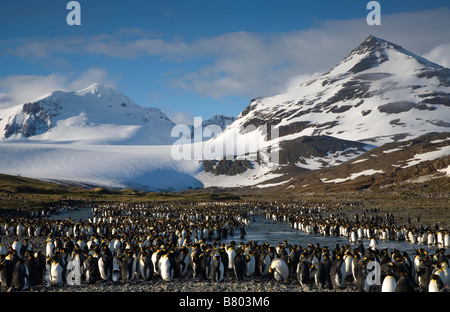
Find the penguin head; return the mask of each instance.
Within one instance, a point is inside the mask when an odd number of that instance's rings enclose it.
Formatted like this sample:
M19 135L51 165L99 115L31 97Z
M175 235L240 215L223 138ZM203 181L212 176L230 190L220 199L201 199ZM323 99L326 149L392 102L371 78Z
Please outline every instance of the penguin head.
M442 280L441 279L439 275L435 274L431 274L430 277L430 281L434 281L438 283Z

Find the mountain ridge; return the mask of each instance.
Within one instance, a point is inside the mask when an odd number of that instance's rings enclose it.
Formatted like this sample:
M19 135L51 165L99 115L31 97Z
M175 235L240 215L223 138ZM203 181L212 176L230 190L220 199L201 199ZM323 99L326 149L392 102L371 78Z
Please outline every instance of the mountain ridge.
M389 41L370 35L335 66L320 76L280 94L251 100L247 108L242 111L237 120L211 142L217 145L225 144L232 137L240 144L257 141L257 147L253 150L242 148L249 155L254 155L263 150L279 150L278 169L261 173L255 180L273 173L273 179L264 179L263 184L272 181L285 181L291 178L290 172L298 172L302 169L316 170L341 164L384 144L404 141L418 137L426 133L450 131L450 70L427 60ZM268 133L272 128L278 136L274 139L268 135L257 135L264 132ZM313 141L308 145L303 144L305 139ZM246 158L237 153L234 158ZM344 142L355 142L352 147ZM356 143L364 143L356 148ZM215 159L222 159L220 154Z
M43 97L37 101L0 111L0 129L8 130L11 135L0 144L0 172L59 181L76 181L89 185L98 184L104 187L177 191L194 188L215 187L248 187L270 189L281 185L288 186L316 173L315 171L344 166L386 144L402 144L426 134L450 132L450 70L426 60L390 42L370 36L334 67L322 75L278 95L254 99L226 129L210 140L174 146L169 137L174 124L158 109L146 109L100 85L93 85L85 89L70 93L58 91ZM349 175L326 176L325 185L355 183L365 176L370 179L386 173L382 168L363 167L370 162L361 162L357 171L349 171ZM65 104L81 103L75 113L65 114ZM449 153L447 147L437 152L444 159ZM422 161L420 157L411 167L419 167ZM84 99L84 102L70 102L72 98ZM180 161L174 158L174 148L178 156L183 156ZM118 120L118 113L126 122L112 122ZM157 121L152 127L144 126Z
M3 138L7 140L28 139L35 141L50 141L57 142L74 141L100 144L135 143L140 140L147 144L171 144L173 140L170 136L170 130L175 124L160 110L156 108L144 108L134 103L126 96L111 88L96 83L88 87L77 91L64 92L56 91L40 97L35 101L19 105L0 111L0 129L4 129Z

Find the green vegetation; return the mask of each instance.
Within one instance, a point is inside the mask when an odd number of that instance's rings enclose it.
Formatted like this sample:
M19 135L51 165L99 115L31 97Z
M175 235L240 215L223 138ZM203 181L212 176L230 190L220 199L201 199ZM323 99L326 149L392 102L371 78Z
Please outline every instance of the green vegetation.
M87 188L66 185L16 176L0 174L0 212L11 209L15 210L19 209L26 210L44 209L52 206L63 205L80 204L88 202L94 203L111 202L153 202L176 201L209 201L240 200L239 196L228 193L210 193L206 192L184 193L165 193L137 191L129 189L119 190L111 190L99 187Z

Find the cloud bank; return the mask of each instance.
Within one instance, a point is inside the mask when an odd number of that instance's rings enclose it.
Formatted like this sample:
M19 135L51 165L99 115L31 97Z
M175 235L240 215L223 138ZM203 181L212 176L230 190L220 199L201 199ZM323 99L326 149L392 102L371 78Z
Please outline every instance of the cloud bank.
M112 88L117 88L117 82L106 70L99 68L92 68L77 74L72 74L52 73L46 76L38 75L17 75L0 78L0 108L5 108L33 101L42 96L57 90L60 91L72 91L82 89L96 82L103 84Z
M199 38L190 42L162 39L147 31L139 29L123 29L111 34L101 34L89 37L47 38L19 38L0 41L0 56L22 58L29 61L43 60L48 61L65 59L73 56L96 55L114 59L129 60L148 58L150 62L173 62L181 69L165 76L165 84L191 91L203 96L219 98L229 96L255 97L277 94L295 86L328 70L335 65L370 34L392 41L415 53L423 56L444 66L450 66L450 9L444 8L437 10L382 15L382 26L368 26L365 17L351 20L332 20L320 22L310 29L280 33L265 34L246 32L235 32L204 38ZM104 69L93 68L76 76L56 73L44 77L36 76L11 76L0 79L0 99L6 103L28 99L38 91L65 90L85 87L88 82L97 79L110 85L118 84ZM17 92L18 86L28 92Z

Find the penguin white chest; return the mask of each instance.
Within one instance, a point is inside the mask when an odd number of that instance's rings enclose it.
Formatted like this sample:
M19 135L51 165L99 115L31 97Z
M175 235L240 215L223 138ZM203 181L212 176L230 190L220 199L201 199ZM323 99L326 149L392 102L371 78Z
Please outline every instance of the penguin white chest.
M161 278L165 281L171 281L173 278L173 269L169 258L165 256L164 256L162 257L161 257L158 263L160 271Z
M63 282L62 278L63 268L60 263L53 261L55 262L52 262L50 270L50 279L51 285L56 286L62 286Z
M384 292L394 292L397 284L395 278L392 276L389 275L385 277L382 284L382 288L381 291Z
M274 259L271 264L270 268L274 273L274 278L278 281L282 281L287 280L289 273L289 269L285 261L284 261L280 259Z
M249 277L253 275L255 271L255 266L256 262L255 261L255 257L253 256L249 256L247 260L248 261L246 265L246 275Z

